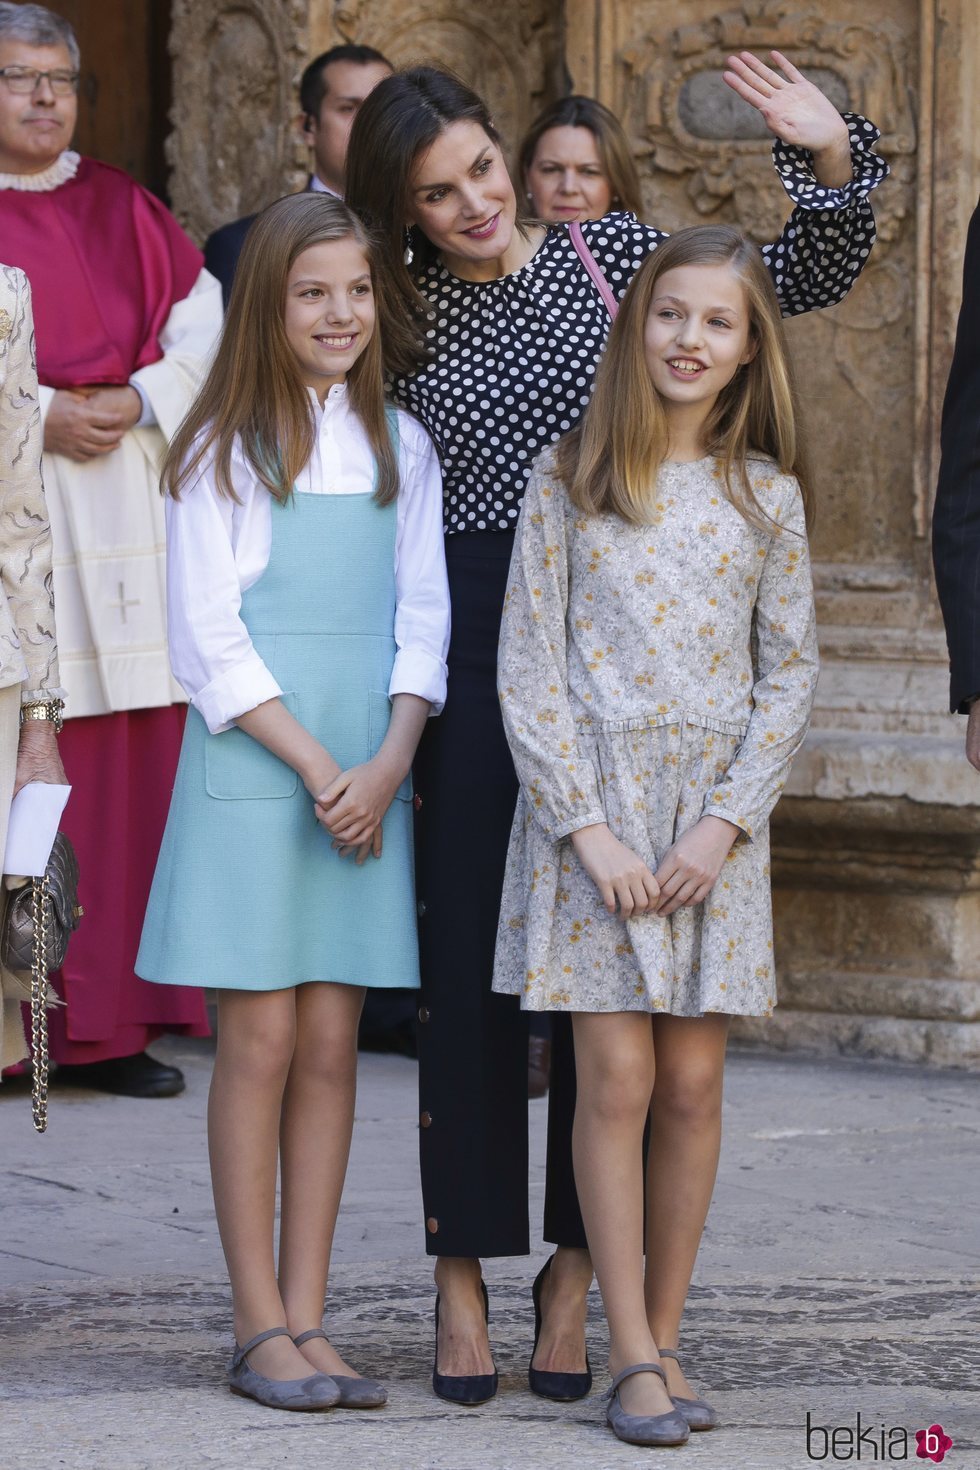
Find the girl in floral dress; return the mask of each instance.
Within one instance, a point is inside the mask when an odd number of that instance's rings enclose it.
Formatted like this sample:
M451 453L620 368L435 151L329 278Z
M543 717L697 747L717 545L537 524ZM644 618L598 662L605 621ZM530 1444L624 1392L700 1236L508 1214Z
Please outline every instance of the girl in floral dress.
M767 822L807 728L818 665L806 533L807 496L778 303L759 251L733 228L700 226L671 236L644 264L624 297L582 425L536 461L522 509L501 627L499 694L521 790L512 832L497 943L494 989L519 996L525 1010L572 1012L579 1089L573 1140L576 1184L610 1329L611 1427L634 1443L678 1443L716 1421L705 1400L667 1394L660 1358L676 1356L681 1317L718 1166L724 1049L731 1014L768 1015L775 1001ZM651 1122L646 1194L641 1150L648 1112Z

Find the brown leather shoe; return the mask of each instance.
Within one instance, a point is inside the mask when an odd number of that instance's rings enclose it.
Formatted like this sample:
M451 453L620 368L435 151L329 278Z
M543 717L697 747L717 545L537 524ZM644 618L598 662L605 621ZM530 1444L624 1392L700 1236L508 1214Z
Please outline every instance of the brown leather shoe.
M543 1098L548 1092L550 1083L551 1061L551 1040L546 1037L531 1035L529 1039L528 1060L528 1098Z

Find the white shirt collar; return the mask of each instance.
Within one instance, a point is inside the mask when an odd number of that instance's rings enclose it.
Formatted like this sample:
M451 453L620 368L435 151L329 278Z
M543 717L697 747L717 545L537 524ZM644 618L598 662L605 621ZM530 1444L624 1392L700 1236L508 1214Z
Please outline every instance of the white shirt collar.
M347 404L347 384L334 384L328 391L323 407L321 408L316 391L311 387L306 388L315 412L318 416L325 415L329 412Z
M309 186L310 191L324 193L334 198L343 200L343 196L335 191L322 181L315 172L311 176Z

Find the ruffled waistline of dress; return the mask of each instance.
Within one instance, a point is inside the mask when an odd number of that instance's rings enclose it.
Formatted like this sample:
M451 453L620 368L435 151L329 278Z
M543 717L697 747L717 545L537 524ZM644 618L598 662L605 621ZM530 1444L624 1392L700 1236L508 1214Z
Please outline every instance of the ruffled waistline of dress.
M676 709L660 711L613 720L595 720L589 717L581 717L576 721L578 735L597 738L603 736L639 732L644 730L665 727L693 726L743 739L748 729L748 722L725 720L714 715L695 710Z

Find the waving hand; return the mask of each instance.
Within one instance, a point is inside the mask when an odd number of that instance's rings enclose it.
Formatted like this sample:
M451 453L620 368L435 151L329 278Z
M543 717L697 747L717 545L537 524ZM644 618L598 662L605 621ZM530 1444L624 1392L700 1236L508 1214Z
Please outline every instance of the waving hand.
M760 112L770 130L786 143L808 149L814 156L818 180L829 186L838 187L850 179L851 172L847 126L834 105L824 93L778 51L770 52L778 71L747 51L729 57L724 80L737 94Z

